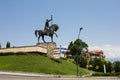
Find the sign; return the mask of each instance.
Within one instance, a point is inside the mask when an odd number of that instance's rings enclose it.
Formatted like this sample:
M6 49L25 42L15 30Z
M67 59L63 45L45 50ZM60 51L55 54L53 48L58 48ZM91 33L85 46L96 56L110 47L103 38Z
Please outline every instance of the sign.
M60 59L60 55L61 57L60 53L60 49L59 48L55 48L53 51L54 55L53 53L53 57L56 59Z
M66 48L61 48L61 53L65 54L67 50Z
M60 49L58 48L56 48L52 51L55 53L60 53Z

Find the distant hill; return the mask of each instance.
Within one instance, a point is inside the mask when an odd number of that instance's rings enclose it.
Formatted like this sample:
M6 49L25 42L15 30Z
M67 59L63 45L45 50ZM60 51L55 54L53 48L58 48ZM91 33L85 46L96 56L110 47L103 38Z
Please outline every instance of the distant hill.
M15 55L6 55L6 56L4 55L0 56L0 70L5 71L16 71L31 72L40 73L51 74L55 74L70 75L76 75L76 65L71 62L72 61L65 60L61 59L63 60L59 60L62 62L60 64L58 60L54 60L44 56L37 54L33 54L17 55L13 54ZM80 73L83 75L88 74L89 72L88 70L81 68L79 68Z
M116 61L120 61L120 58L108 58L106 59L112 62Z

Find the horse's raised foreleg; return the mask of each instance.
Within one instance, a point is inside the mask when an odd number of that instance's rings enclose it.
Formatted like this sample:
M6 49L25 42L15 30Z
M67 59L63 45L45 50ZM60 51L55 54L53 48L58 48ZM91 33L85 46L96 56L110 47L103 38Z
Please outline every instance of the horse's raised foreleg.
M44 40L44 36L42 36L42 39L45 44L47 42Z

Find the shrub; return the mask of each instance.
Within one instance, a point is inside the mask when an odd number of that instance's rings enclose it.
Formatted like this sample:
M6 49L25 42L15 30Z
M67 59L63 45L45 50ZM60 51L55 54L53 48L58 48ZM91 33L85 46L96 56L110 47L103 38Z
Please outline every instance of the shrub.
M89 66L88 64L88 69L91 70L93 70L93 65L91 63Z
M28 53L22 52L16 52L18 53L14 53L14 55L26 55Z
M0 53L0 56L4 56L13 55L15 54L12 52L8 52L6 53Z
M114 73L116 74L116 76L120 76L120 72Z
M114 63L115 65L114 66L115 72L120 72L120 61L115 61Z
M0 53L0 56L4 56L13 55L26 55L28 53L22 52L15 52L17 53L11 52L7 52L5 53Z
M95 72L97 73L93 73L92 76L116 76L120 75L120 73L105 73Z

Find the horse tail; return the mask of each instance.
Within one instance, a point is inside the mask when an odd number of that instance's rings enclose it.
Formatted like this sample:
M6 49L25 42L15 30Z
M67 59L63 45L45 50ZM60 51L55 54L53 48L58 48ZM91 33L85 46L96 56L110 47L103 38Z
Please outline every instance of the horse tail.
M38 30L35 30L35 35L37 38L37 34Z

